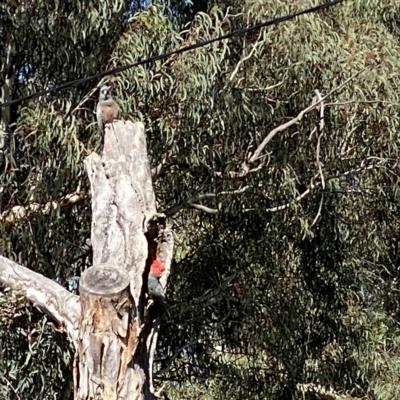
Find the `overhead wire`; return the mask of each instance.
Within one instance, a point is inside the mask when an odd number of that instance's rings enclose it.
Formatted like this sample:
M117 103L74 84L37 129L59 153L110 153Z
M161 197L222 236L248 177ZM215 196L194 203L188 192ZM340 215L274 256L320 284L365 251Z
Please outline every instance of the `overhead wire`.
M0 109L6 107L39 97L73 86L93 80L103 78L104 76L116 74L137 66L148 64L167 58L173 55L180 54L220 41L243 35L250 32L269 26L278 24L295 18L302 15L316 12L333 6L334 5L341 3L346 0L332 0L327 2L295 13L272 19L272 20L262 22L249 27L243 28L218 37L183 47L178 49L129 64L111 69L88 77L82 78L62 84L58 86L38 92L4 103L0 104Z

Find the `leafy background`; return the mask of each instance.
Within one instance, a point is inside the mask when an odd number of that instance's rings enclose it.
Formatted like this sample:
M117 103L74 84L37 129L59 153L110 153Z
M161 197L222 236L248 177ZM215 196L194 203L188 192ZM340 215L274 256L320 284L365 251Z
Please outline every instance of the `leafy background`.
M329 390L342 399L394 399L399 397L399 223L399 177L398 154L399 106L400 3L396 1L354 0L246 35L125 71L108 79L125 118L145 122L152 168L165 161L171 166L154 181L159 209L170 213L176 240L175 257L168 292L172 305L170 316L164 318L158 347L156 383L170 399L319 399ZM7 0L0 5L0 80L2 87L11 68L6 59L8 50L14 55L12 99L227 33L233 30L316 5L310 1L202 1L193 6L184 1L143 3L131 1L55 1L35 0L25 3ZM0 155L0 211L5 212L16 206L40 205L23 219L0 225L0 253L64 284L90 264L90 201L83 160L86 155L101 148L94 117L96 80L13 106L7 142ZM70 399L71 350L65 339L53 331L47 320L14 294L1 290L0 394L3 398ZM354 77L325 101L324 130L318 131L319 111L308 114L301 122L278 134L267 146L254 171L239 179L219 179L208 171L239 172L246 158L273 128L285 123L311 104L316 88L324 95ZM70 193L79 193L77 202L64 201ZM322 164L324 186L318 170L317 153ZM194 208L188 200L207 208L208 213ZM55 201L50 211L44 206Z

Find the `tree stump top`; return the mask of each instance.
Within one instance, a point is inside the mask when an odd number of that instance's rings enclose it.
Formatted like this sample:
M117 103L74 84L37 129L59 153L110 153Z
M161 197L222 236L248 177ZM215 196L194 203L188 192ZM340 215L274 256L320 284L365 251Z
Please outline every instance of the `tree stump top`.
M103 296L114 295L121 292L127 288L130 282L130 278L127 271L111 264L101 264L103 265L94 266L86 270L83 274L80 280L80 287L89 293Z

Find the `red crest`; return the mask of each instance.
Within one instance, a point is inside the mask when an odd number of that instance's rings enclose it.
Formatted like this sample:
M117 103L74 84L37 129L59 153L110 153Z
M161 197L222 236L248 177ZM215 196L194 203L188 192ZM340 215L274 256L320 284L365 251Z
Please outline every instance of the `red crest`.
M150 272L157 277L160 277L165 270L165 266L164 262L159 259L155 259L151 265Z

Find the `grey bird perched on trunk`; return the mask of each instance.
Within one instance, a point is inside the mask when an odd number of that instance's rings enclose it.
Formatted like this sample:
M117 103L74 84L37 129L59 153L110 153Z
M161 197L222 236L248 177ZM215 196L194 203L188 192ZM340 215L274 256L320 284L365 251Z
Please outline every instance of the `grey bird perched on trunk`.
M104 132L104 127L106 123L111 123L118 118L118 112L119 108L117 103L113 99L111 95L111 87L104 85L100 87L99 100L97 107L97 115L98 129L101 136Z

